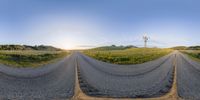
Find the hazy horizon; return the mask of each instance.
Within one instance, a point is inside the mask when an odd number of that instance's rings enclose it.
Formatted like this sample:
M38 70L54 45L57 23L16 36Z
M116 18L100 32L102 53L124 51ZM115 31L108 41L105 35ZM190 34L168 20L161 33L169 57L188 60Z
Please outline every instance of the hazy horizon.
M0 44L8 44L45 45L49 45L60 48L67 49L80 49L111 45L133 45L141 47L143 44L142 35L147 34L150 38L148 45L150 47L159 47L161 48L166 47L199 45L200 30L198 27L200 24L200 6L198 5L200 1L196 0L158 0L123 0L82 0L69 0L65 1L51 0L47 1L43 0L19 0L15 1L7 0L2 0L0 3Z

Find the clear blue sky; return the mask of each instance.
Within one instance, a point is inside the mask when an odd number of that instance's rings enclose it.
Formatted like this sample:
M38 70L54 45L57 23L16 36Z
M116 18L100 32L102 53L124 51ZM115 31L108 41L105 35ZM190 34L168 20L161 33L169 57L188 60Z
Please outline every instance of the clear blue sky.
M52 45L58 47L67 49L88 48L98 46L115 44L118 45L131 45L142 46L143 44L142 36L146 33L150 37L149 46L168 47L179 45L200 45L200 9L200 0L0 0L0 44L17 44L38 45L42 44L47 45Z

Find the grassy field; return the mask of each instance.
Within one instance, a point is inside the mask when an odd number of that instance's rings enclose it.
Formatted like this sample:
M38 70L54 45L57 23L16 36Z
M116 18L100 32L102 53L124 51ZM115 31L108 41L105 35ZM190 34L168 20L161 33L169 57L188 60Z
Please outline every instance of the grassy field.
M83 51L83 53L89 56L102 61L117 64L124 64L122 65L131 64L138 64L146 62L153 60L154 60L168 54L174 50L170 49L166 49L152 48L151 48L130 48L132 49L118 50L106 50L108 51L102 50L98 50L94 49Z
M192 59L200 62L200 50L181 50L180 52L184 53L184 54L188 55L188 57L192 58Z
M55 62L69 54L69 52L63 51L46 51L30 50L0 50L0 63L11 66L12 67L16 67L18 68L23 67L21 68L30 67L38 67L38 66L46 64Z

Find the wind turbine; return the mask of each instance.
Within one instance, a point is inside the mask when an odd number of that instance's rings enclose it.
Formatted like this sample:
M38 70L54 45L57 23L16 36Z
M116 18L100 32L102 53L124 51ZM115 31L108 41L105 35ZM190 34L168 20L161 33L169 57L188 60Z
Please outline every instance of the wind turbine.
M144 45L145 49L147 46L147 42L150 38L145 34L143 35Z

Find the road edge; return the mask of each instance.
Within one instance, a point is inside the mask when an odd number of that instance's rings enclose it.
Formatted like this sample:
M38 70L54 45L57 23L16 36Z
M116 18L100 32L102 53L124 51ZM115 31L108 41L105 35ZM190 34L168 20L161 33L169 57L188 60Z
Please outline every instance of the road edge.
M120 99L116 98L111 98L97 97L93 97L89 96L84 93L83 92L80 87L80 85L78 79L78 71L77 73L78 62L76 58L76 64L75 69L76 74L75 79L76 77L75 81L76 85L75 83L75 89L74 96L70 99L73 100L183 100L178 96L177 89L177 53L175 53L174 56L175 56L173 62L173 69L174 67L173 76L173 83L171 88L169 92L166 94L160 97L150 98L118 98Z

